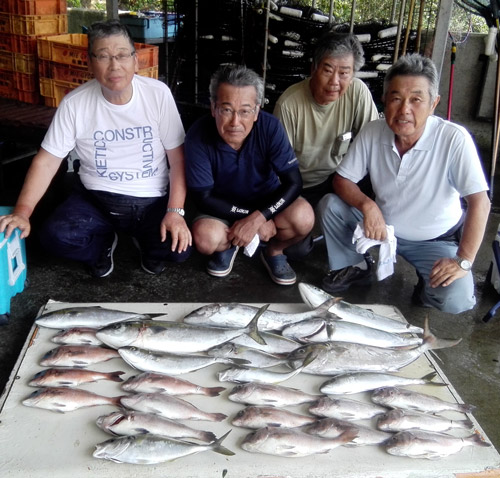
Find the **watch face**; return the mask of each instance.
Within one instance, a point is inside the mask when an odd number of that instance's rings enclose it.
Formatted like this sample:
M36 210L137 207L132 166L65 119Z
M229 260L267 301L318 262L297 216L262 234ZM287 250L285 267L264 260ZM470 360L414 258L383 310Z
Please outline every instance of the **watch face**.
M465 259L462 259L459 264L462 269L467 270L467 271L471 269L472 265L471 262Z

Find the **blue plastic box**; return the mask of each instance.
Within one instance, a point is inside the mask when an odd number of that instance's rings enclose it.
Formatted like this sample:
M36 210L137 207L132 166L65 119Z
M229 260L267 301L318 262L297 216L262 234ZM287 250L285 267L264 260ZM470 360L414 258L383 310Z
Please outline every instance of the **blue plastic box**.
M176 36L177 25L175 21L176 14L168 14L166 25L165 22L165 17L157 15L149 16L124 15L120 16L120 22L128 27L133 38L136 39L152 39L165 37L165 32L169 38Z
M20 239L20 229L16 229L7 240L4 233L0 233L0 323L6 323L10 314L10 299L18 293L23 292L25 285L27 276L26 253L24 239ZM4 215L8 214L12 211L12 207L0 206L0 215Z

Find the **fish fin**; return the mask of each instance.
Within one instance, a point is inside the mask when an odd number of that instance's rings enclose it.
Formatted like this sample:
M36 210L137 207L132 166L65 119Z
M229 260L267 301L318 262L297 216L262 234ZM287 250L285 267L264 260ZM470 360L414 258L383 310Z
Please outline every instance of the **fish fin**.
M431 381L437 376L437 372L435 371L432 372L428 374L421 378L427 383L427 384L437 386L446 386L449 384L442 382L437 382Z
M232 364L246 368L243 366L250 365L251 365L251 361L247 360L248 359L232 358L228 358L230 359L225 359L223 363Z
M222 442L228 435L232 430L230 430L218 439L213 442L213 447L212 449L213 451L224 455L231 456L235 455L235 453L225 447L221 445Z
M134 431L138 434L140 435L149 433L149 430L145 429L147 428L140 427L138 428L134 428Z
M459 410L464 413L472 413L476 408L476 406L471 404L459 404Z
M470 429L474 428L474 423L469 419L463 419L465 420L460 420L456 421L454 420L451 422L458 424L460 428L463 428Z
M115 406L120 407L121 405L121 398L125 397L123 396L117 396L115 397L109 397L110 401L110 405L111 404Z
M478 433L474 433L474 434L467 438L466 440L471 444L484 447L489 447L493 446L488 442L484 441Z
M343 444L348 443L354 440L359 434L359 429L355 427L352 427L348 428L338 436L338 440Z
M423 346L427 346L428 349L433 350L451 347L456 345L461 342L462 338L458 339L442 339L437 337L430 331L429 324L429 320L428 315L425 319L424 328L424 339Z
M331 297L333 298L328 299L316 308L315 311L318 317L339 318L336 314L329 311L330 308L341 300L342 299L335 297Z
M262 315L268 308L270 304L266 304L260 308L246 328L247 332L246 333L256 342L261 345L267 345L264 339L260 334L258 330L258 320Z
M316 359L316 354L315 356L313 352L310 352L305 358L302 364L298 369L302 370L302 369L306 367L312 362Z
M212 417L213 421L220 422L227 418L227 415L226 415L222 413L212 413L208 415L211 417Z
M213 397L215 396L219 396L220 394L221 393L227 389L224 387L209 387L211 388L206 388L206 392L207 396Z
M108 379L111 381L119 382L123 382L123 379L119 376L122 375L126 372L120 371L114 371L116 372L112 372L108 375Z

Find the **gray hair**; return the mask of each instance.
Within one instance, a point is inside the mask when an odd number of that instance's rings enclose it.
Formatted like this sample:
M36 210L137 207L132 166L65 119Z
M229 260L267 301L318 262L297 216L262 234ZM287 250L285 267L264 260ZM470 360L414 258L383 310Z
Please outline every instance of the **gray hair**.
M314 51L313 58L313 70L316 70L324 57L341 57L352 54L354 61L354 72L359 71L365 63L363 48L356 35L334 32L329 32L319 39Z
M264 83L262 78L254 71L242 65L226 65L219 68L211 77L209 88L210 98L211 102L215 104L217 100L217 94L219 86L225 83L237 87L242 87L253 86L256 91L256 104L261 104L264 96Z
M432 104L438 95L439 85L439 76L435 64L431 59L416 53L401 56L387 71L384 79L383 94L383 98L384 100L391 80L397 76L421 76L426 78L429 83L429 89L430 101Z
M134 52L135 48L134 41L128 29L125 25L121 24L119 20L113 19L115 20L102 21L93 23L88 31L88 50L89 54L93 51L93 47L96 40L116 35L121 35L128 39L131 47L131 51Z

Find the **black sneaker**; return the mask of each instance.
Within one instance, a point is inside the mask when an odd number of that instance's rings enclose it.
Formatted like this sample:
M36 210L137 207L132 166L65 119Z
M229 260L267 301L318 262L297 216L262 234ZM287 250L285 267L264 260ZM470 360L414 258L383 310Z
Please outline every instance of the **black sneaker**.
M422 295L425 285L423 277L419 274L417 273L418 278L418 282L417 283L414 287L414 289L411 300L412 304L419 307L427 308L431 308L432 306L428 304L426 304L422 298Z
M118 241L118 237L115 232L113 241L111 245L103 250L96 264L90 265L90 272L93 277L98 278L102 278L110 275L114 268L113 255Z
M349 266L339 270L329 272L327 276L323 278L322 285L323 290L331 294L335 294L348 289L352 286L357 286L370 285L372 280L372 273L371 262L365 259L367 262L368 268L365 270L359 268L355 266Z
M164 270L166 266L165 261L148 259L149 258L144 257L141 247L137 239L133 236L132 241L140 253L141 267L146 273L153 275L157 275L161 274Z

